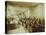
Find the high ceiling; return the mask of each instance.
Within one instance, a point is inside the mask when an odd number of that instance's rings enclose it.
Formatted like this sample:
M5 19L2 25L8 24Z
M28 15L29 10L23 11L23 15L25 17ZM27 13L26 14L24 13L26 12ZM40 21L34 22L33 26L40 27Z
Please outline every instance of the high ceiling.
M41 3L37 3L27 2L19 2L11 1L6 2L10 5L15 6L17 6L24 7L22 6L27 7L33 7L38 5L39 4Z

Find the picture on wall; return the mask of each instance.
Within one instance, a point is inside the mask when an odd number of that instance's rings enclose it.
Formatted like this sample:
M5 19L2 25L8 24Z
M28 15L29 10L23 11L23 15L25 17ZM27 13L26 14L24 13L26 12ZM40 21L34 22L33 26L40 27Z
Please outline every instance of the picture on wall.
M10 34L23 33L34 33L41 32L45 32L45 12L44 9L45 11L44 7L44 3L40 3L32 2L23 2L11 1L5 1L5 32L6 34Z

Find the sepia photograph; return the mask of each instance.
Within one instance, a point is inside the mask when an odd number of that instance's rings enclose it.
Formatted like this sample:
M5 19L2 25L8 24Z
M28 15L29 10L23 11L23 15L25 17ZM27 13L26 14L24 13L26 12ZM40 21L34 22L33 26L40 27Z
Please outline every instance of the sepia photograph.
M11 1L5 1L5 34L10 34L23 33L34 33L41 32L45 32L45 10L44 3L31 2L23 2Z

